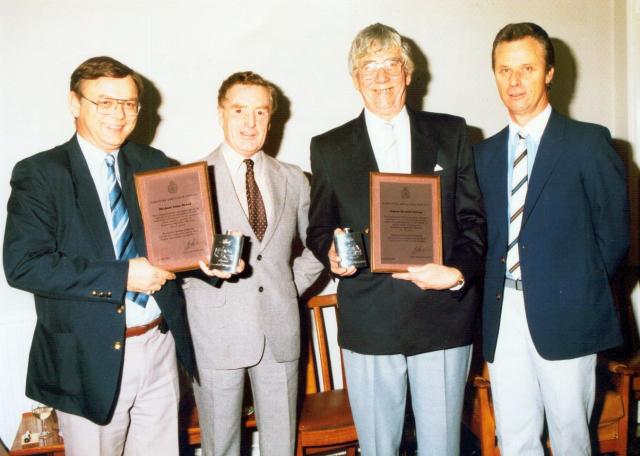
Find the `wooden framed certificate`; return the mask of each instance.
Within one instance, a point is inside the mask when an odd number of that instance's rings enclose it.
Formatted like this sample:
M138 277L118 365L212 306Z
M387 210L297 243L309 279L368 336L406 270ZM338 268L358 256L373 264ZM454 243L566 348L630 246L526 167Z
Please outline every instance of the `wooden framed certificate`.
M174 272L198 269L198 260L208 261L212 251L214 228L214 218L210 192L207 162L197 162L191 164L138 173L134 175L136 191L143 221L148 260L155 266Z
M371 256L370 260L372 272L399 272L406 271L408 266L430 263L442 264L442 242L440 177L428 175L380 173L372 172L370 176L370 244Z

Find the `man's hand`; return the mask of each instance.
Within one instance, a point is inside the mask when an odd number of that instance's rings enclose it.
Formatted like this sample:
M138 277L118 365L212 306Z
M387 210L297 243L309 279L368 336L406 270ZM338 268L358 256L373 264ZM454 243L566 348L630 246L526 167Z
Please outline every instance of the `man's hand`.
M156 291L160 290L167 280L172 280L176 278L174 273L155 267L144 257L129 259L129 266L127 282L127 291L140 292L151 295Z
M392 277L397 279L411 281L420 288L424 290L445 290L453 288L462 284L464 279L459 269L431 263L420 266L408 266L408 272L392 274Z
M211 277L216 277L220 279L228 279L232 277L232 275L239 274L243 272L245 268L245 262L240 258L236 271L233 273L223 271L216 269L210 269L204 261L199 261L199 265L201 270L207 275Z
M341 266L340 263L341 260L337 253L334 242L332 242L331 246L328 253L328 257L330 262L331 272L336 275L342 277L347 277L353 275L357 271L356 267L352 265L346 268ZM336 228L333 235L345 233L341 228Z

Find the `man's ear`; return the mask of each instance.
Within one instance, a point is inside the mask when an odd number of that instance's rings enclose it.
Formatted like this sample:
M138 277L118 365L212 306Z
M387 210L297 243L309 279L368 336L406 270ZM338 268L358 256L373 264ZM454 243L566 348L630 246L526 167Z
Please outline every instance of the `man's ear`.
M222 128L224 128L224 109L220 106L218 106L217 110L217 114L219 125Z
M80 102L79 95L73 91L70 91L68 97L69 108L72 114L76 119L79 117L80 113Z

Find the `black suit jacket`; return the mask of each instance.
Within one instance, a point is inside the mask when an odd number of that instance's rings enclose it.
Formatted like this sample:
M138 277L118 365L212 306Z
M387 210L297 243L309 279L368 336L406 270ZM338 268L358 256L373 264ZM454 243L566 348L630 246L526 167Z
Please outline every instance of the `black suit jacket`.
M602 126L575 121L553 111L541 139L530 177L519 239L519 247L527 320L532 339L540 356L552 360L575 358L621 344L621 335L609 283L629 245L628 205L624 166L612 147L609 131ZM484 357L493 362L499 329L506 268L505 263L508 239L508 127L476 146L476 164L478 180L483 194L487 216L488 244L483 312L483 331Z
M90 172L75 136L67 143L19 162L13 170L4 243L4 268L9 285L34 293L37 318L29 359L26 390L27 396L66 412L85 417L100 425L109 421L118 393L125 346L125 314L122 310L126 288L128 261L116 261L109 231ZM118 162L124 197L126 201L135 242L141 256L146 253L141 220L133 182L133 173L168 166L168 158L159 150L127 142L121 149ZM193 372L193 353L187 330L183 295L175 282L171 281L154 295L173 335L179 357L189 372Z
M365 268L352 277L341 279L338 287L339 307L339 342L342 347L364 354L401 354L410 355L470 344L473 337L473 323L477 303L476 276L484 255L484 216L464 120L450 115L409 111L411 131L412 173L435 174L441 176L442 227L444 264L458 268L465 277L465 286L459 292L441 291L423 291L412 283L394 279L388 274L374 274ZM335 227L347 227L364 233L369 224L369 172L378 170L362 112L359 117L311 140L312 184L310 214L307 242L311 250L328 266L327 256ZM437 163L443 171L433 172ZM365 234L366 248L369 240Z

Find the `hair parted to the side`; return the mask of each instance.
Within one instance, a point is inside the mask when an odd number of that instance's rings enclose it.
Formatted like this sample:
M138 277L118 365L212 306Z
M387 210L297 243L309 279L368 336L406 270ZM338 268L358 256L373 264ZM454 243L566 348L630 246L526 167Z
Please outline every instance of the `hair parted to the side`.
M133 70L119 61L107 56L96 56L85 61L76 68L72 74L70 80L70 90L80 95L80 85L83 80L94 80L103 77L117 78L119 79L131 76L134 81L138 91L138 99L142 94L144 85L141 77Z
M349 71L352 75L356 71L359 60L367 54L372 48L377 47L384 50L394 47L399 48L401 53L405 70L409 73L413 72L414 67L409 44L394 28L380 23L375 23L364 28L357 34L352 43L348 58Z
M543 46L545 53L545 61L546 73L555 66L555 54L553 45L546 31L537 24L529 22L512 23L505 26L498 32L494 40L492 50L492 69L495 69L495 52L498 45L504 42L511 42L530 37L536 40Z
M251 71L235 72L222 82L218 92L218 106L222 107L224 101L229 90L235 85L258 86L264 87L269 90L271 105L271 115L277 110L277 92L275 86L258 74Z

